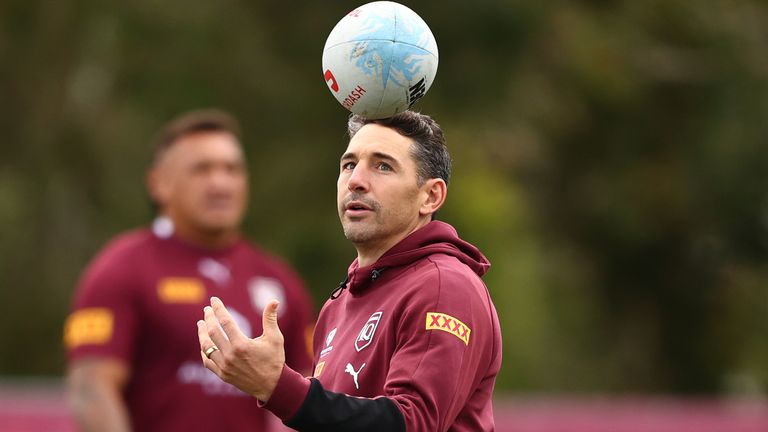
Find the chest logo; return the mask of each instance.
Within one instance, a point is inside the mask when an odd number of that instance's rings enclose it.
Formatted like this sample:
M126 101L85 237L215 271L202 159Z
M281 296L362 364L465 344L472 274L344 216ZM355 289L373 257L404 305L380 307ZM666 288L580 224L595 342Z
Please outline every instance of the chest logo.
M333 345L332 347L331 343L337 331L337 328L333 328L328 334L325 340L325 347L321 350L320 357L323 357L333 350Z
M229 284L231 277L230 269L225 265L214 259L210 258L202 258L198 264L198 272L205 277L213 281L220 286L224 286Z
M196 278L190 278L173 277L160 280L157 287L158 298L164 303L198 303L202 302L205 296L205 288L202 282Z
M363 363L360 368L356 371L355 370L351 363L347 363L345 370L345 373L349 373L353 378L356 389L359 389L358 376L361 372L364 367L365 367L366 363Z
M355 348L357 352L361 351L372 343L373 338L383 312L379 311L372 314L366 323L361 330L357 337L355 341Z
M471 330L466 324L452 316L447 314L435 312L427 312L426 317L426 330L440 330L454 335L467 345L469 342Z

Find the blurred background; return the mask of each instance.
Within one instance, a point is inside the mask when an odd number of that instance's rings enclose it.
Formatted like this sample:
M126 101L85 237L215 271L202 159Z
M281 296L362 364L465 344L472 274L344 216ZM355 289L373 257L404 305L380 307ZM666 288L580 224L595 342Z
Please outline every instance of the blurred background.
M758 407L764 421L768 387L768 4L758 0L537 1L533 0L481 1L403 0L429 23L439 45L440 63L435 84L414 108L434 116L444 127L455 164L449 199L440 216L486 253L493 265L485 279L499 312L504 336L504 366L497 383L498 415L513 420L504 430L517 430L513 422L554 400L545 417L565 405L598 400L633 405L627 400L709 401L739 401ZM111 235L151 220L142 178L150 160L150 138L165 121L187 109L215 106L230 110L242 121L251 174L252 204L246 223L247 236L293 263L309 284L318 308L342 277L355 252L344 238L334 209L338 158L345 147L346 111L333 99L323 80L320 59L325 39L335 23L361 0L310 2L135 0L130 2L1 0L0 9L0 181L0 387L8 402L40 386L56 407L63 369L62 327L80 270Z

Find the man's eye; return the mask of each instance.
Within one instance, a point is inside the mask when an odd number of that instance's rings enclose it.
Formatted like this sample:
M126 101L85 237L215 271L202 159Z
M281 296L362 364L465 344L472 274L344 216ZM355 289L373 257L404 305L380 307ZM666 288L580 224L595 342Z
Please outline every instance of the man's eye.
M343 163L341 167L343 171L344 170L349 170L354 169L355 165L354 162L345 162L347 163Z
M383 163L379 163L378 168L383 171L392 171L392 167L389 164L385 163L381 162Z
M196 175L200 175L208 173L211 169L211 165L206 163L197 163L193 165L192 166L190 170L192 173Z

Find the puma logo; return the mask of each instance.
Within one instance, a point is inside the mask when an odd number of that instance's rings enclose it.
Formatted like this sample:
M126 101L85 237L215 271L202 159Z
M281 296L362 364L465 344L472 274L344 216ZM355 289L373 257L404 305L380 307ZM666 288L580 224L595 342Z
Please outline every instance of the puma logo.
M347 363L345 370L345 373L349 373L353 378L356 389L359 389L358 380L358 376L361 371L365 367L366 363L363 363L359 370L355 371L351 363Z

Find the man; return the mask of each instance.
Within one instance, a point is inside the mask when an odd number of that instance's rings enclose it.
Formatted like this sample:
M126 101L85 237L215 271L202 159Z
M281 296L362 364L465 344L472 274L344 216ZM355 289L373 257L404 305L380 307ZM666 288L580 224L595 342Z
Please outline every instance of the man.
M263 335L254 340L245 337L220 299L214 297L204 311L204 321L198 321L198 333L203 363L223 379L261 401L289 426L301 431L493 431L492 391L501 363L501 337L498 319L488 292L480 278L490 266L478 249L458 237L452 226L432 219L445 200L450 173L450 159L440 127L428 116L408 111L385 120L367 120L354 115L349 122L350 143L341 160L337 199L344 234L354 245L359 255L349 268L347 280L332 294L320 314L314 337L314 378L307 379L284 364L281 331L277 322L278 301L271 301L264 311Z
M286 335L285 359L292 369L311 371L311 360L306 336L312 322L312 306L299 278L287 265L243 240L239 228L247 205L248 177L237 122L225 112L211 110L188 113L171 122L160 134L147 178L148 191L160 214L151 229L141 229L118 236L96 256L82 277L64 333L69 360L68 376L70 397L77 420L84 431L265 431L271 415L258 407L256 402L202 367L192 327L207 299L214 294L229 303L231 315L244 334L261 334L261 313L268 300L277 297L285 304L278 319Z

